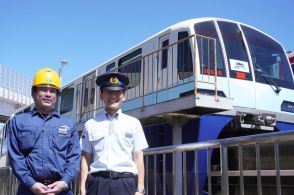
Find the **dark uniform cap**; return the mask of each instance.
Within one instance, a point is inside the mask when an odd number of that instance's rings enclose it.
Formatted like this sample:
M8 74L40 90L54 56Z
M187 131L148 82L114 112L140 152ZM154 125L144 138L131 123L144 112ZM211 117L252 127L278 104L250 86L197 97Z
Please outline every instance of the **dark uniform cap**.
M96 82L96 83L100 88L100 90L106 89L109 90L125 90L127 85L129 84L129 78L123 74L116 72L107 72L97 77Z

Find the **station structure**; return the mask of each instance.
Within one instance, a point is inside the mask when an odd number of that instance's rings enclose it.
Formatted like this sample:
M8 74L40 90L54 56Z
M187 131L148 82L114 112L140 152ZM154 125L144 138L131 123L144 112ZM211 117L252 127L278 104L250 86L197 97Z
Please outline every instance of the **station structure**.
M32 79L24 75L13 70L7 66L5 65L1 65L0 63L0 124L2 124L6 122L9 117L13 113L17 110L24 106L31 104L33 101L31 97L31 87Z

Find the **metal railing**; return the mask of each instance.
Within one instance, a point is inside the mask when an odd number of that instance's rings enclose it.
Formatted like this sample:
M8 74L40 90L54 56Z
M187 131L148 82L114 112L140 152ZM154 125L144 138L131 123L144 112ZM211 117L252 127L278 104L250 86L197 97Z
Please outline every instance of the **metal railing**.
M0 167L0 195L16 195L19 183L19 182L12 172L11 168L9 167ZM77 179L73 182L70 185L71 190L73 191L75 195L78 195L79 193L79 181L77 176Z
M11 167L0 167L0 195L15 195L17 191L18 186L18 182L16 178L13 174L10 168Z
M144 151L145 171L145 187L148 195L200 195L207 194L228 195L261 194L272 195L290 195L294 194L294 153L292 149L294 145L294 131L286 131L288 132L269 133L250 136L231 138L220 140L153 148L148 149ZM0 168L0 195L12 195L16 194L18 182L9 167ZM78 178L70 186L76 195L79 191Z
M29 78L14 71L10 69L6 66L0 64L0 98L4 100L8 100L13 102L18 103L23 106L31 104L33 101L31 97L31 87L32 79Z
M294 194L294 158L290 149L294 144L294 130L288 132L270 133L251 136L232 138L207 142L178 145L147 149L144 153L145 157L146 185L147 194L152 195L164 195L168 194L179 195L188 195L216 194L227 195L231 194L235 195L254 194L271 194L275 195Z
M215 97L215 101L218 101L218 95L217 76L218 68L216 42L214 38L207 37L199 35L192 35L167 46L139 57L131 60L125 64L114 69L114 71L121 72L127 75L130 79L130 83L126 92L126 101L137 99L135 108L143 108L146 106L159 103L173 99L180 98L180 94L191 92L197 97L198 93L198 83L212 85L211 88ZM82 122L92 117L94 112L102 108L103 107L103 103L96 91L97 100L93 108L91 105L77 112L77 121ZM81 92L85 86L89 86L94 80L86 80L85 82L81 83L77 86L77 90ZM168 52L167 67L162 67L162 54L164 51ZM81 107L85 98L81 98L77 99L76 106ZM184 46L188 47L179 53L180 47ZM199 66L202 76L197 77ZM170 89L176 89L176 91L166 91ZM190 83L192 87L187 87ZM161 95L163 91L166 95ZM211 71L205 71L204 69L209 70Z

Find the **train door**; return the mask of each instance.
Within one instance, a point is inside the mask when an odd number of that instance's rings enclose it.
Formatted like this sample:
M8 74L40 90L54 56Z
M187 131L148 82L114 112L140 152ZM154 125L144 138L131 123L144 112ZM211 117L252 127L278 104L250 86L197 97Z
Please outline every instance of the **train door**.
M217 84L218 96L228 97L230 96L227 76L227 72L226 67L224 61L224 57L216 27L215 23L212 21L205 21L207 22L195 23L195 31L197 43L197 47L199 63L200 72L197 68L198 75L196 80L204 82L199 82L198 92L213 95L214 93L214 86L206 83L215 83L214 78L215 74L217 74Z
M79 90L78 97L79 95L78 101L78 105L76 105L80 108L78 112L78 122L84 122L89 119L93 117L94 110L95 106L95 87L96 89L95 82L95 71L94 71L83 77L82 83L78 86Z
M240 29L237 24L229 22L221 21L217 21L218 25L226 53L226 60L228 65L229 79L230 97L233 98L233 106L239 106L244 107L255 108L255 84L252 78L252 71L250 67L249 58L247 51L245 42L243 39L243 35Z
M172 71L171 64L172 66L170 54L171 53L171 49L169 46L170 42L169 38L169 34L166 35L162 36L159 38L159 42L158 63L157 70L158 76L157 74L158 82L158 90L165 89L170 85L172 81L171 76L172 74L171 69Z

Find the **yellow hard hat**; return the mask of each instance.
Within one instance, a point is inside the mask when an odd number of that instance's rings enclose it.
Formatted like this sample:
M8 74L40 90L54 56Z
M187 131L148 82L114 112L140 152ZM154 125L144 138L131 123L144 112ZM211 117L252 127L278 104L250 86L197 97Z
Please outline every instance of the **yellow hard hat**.
M51 85L56 88L60 89L61 84L60 79L57 73L53 70L49 68L45 68L40 70L35 74L35 75L32 86L45 85Z

